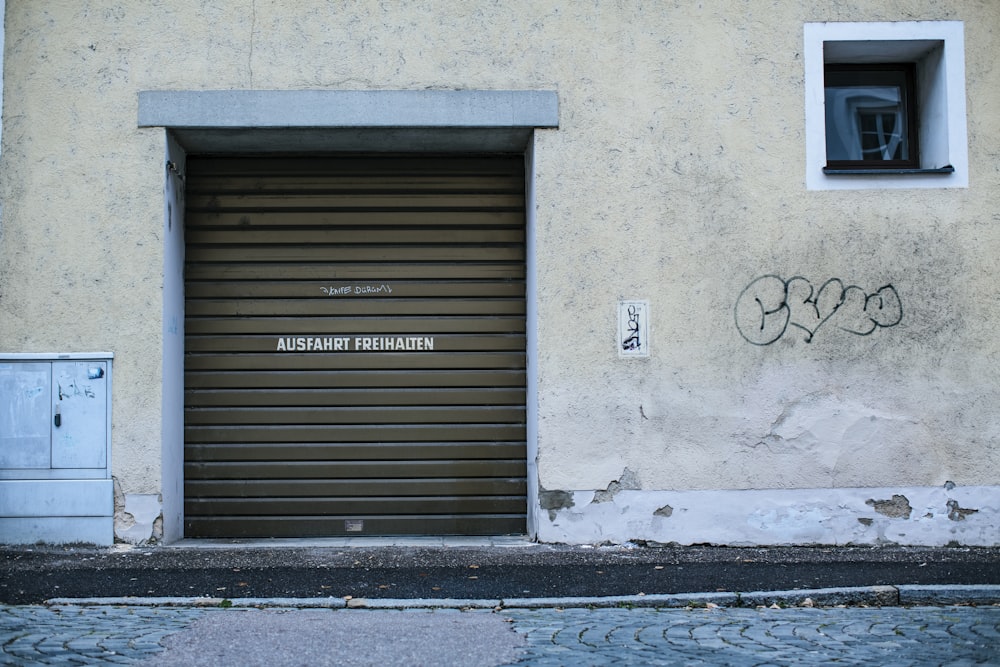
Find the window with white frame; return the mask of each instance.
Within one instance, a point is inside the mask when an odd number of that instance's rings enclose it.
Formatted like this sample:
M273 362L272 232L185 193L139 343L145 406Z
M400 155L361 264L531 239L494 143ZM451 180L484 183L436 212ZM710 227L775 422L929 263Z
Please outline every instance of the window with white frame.
M806 146L807 188L816 190L843 189L968 187L963 23L953 21L879 23L809 23L805 25Z

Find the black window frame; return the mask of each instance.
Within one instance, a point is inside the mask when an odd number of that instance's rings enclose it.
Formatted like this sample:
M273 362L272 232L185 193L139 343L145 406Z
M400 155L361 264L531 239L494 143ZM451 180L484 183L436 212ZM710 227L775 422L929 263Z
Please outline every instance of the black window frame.
M883 160L862 159L858 160L832 160L827 157L825 171L849 172L854 170L867 172L883 170L902 171L920 170L918 110L918 99L916 81L916 64L911 62L897 63L825 63L824 68L824 96L832 78L854 77L859 85L866 85L866 78L874 83L887 72L900 74L903 83L901 87L906 126L907 159Z

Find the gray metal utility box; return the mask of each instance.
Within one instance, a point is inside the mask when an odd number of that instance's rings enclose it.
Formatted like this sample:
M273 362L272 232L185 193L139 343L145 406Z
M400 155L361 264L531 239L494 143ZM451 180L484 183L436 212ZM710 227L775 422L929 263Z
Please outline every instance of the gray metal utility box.
M108 353L88 354L0 354L0 541L10 544L53 543L83 543L110 545L114 541L113 518L114 497L110 461L112 355Z

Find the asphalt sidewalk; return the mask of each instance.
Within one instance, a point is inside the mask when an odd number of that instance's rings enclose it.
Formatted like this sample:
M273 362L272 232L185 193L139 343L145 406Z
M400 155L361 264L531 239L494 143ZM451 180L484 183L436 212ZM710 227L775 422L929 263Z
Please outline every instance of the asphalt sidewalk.
M177 605L183 600L257 607L265 601L312 600L311 606L406 606L406 601L430 601L430 606L447 606L440 601L459 600L464 607L526 606L524 601L541 600L552 606L571 599L590 606L603 599L614 605L685 606L694 594L701 603L722 606L754 606L772 596L780 604L797 604L806 597L822 595L831 604L944 604L991 599L1000 583L1000 548L824 547L731 548L631 545L587 547L537 544L517 539L434 542L419 539L349 544L345 541L188 542L173 546L92 548L78 547L0 548L0 604L35 604L54 599L113 599L144 598Z

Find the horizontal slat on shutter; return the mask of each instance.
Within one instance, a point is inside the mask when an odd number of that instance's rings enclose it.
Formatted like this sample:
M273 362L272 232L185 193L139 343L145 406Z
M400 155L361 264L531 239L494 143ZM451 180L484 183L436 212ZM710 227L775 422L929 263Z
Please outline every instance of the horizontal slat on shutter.
M461 315L476 314L486 316L495 315L524 314L525 307L523 299L421 299L409 300L384 298L342 300L333 305L329 300L307 299L286 299L205 300L191 301L189 317L210 316L280 316L289 317L328 316L332 313L339 313L346 317L364 316L376 317L390 309L396 316Z
M411 441L434 442L445 440L478 440L486 442L501 440L514 440L524 435L524 424L433 424L381 425L368 424L364 425L328 425L320 426L300 425L243 427L231 426L186 426L186 440L191 443L288 442L324 442L332 440L363 442L394 442L404 440Z
M331 261L404 262L417 260L427 262L442 262L461 261L469 257L470 248L465 246L418 246L407 247L399 246L362 246L302 245L298 246L272 246L268 247L250 246L240 247L188 246L186 259L191 262L254 262L262 265L271 262L327 262ZM477 255L485 262L519 262L524 260L523 248L501 245L478 248Z
M242 387L227 389L212 389L189 392L188 408L199 408L223 406L246 407L289 405L294 406L350 407L361 406L427 406L431 405L452 406L468 405L477 406L523 405L524 397L520 388L491 387L483 388L446 388L392 389L388 388L350 389L337 388L331 389L298 388L292 389L270 389L266 393Z
M279 213L258 211L221 212L217 210L205 211L189 211L186 226L194 231L204 227L222 228L235 227L251 229L285 227L292 229L358 227L381 226L400 229L432 225L439 228L482 226L501 228L520 226L523 219L523 212L519 210L481 210L473 211L451 210L417 211L377 210L363 210L283 211Z
M188 318L186 325L188 335L193 337L205 334L224 335L261 335L266 334L283 336L300 335L319 335L366 334L373 330L373 318L355 317L332 318L328 317L293 318L287 317L220 317L216 318ZM381 318L377 319L379 333L386 335L417 334L481 333L486 334L522 333L526 330L524 317L515 315L472 318L456 316L441 316L432 318L410 317L388 320Z
M186 482L188 498L264 498L289 496L300 497L401 497L435 495L450 495L441 493L442 483L446 483L451 495L522 495L527 491L524 477L506 478L493 477L444 480L440 478L416 479L330 479L324 480L302 479L246 480L192 480Z
M236 517L230 516L213 516L209 518L198 516L185 517L185 526L188 533L208 538L223 538L237 536L264 536L278 538L327 537L333 535L355 535L359 534L384 535L488 535L523 533L525 521L523 511L516 514L486 514L370 515L328 516L317 515ZM349 524L357 533L346 532Z
M267 275L281 275L283 280L317 280L320 287L330 285L334 281L350 281L444 279L453 280L492 279L524 281L524 267L507 263L476 262L463 264L426 262L422 263L398 262L391 264L373 264L350 261L335 264L325 261L307 264L269 262ZM262 275L262 268L256 264L235 262L222 265L213 264L207 265L188 264L185 275L186 281L207 280L230 280L235 281L256 279Z
M372 513L401 514L450 514L455 505L461 505L468 513L501 513L516 514L523 511L523 498L517 495L511 496L441 496L402 498L397 497L360 499L319 497L251 499L241 498L233 499L221 498L186 502L185 510L188 515L203 515L208 514L240 516L301 515L313 514L349 516Z
M332 156L328 157L190 157L186 198L185 524L187 536L316 536L356 534L499 534L524 532L526 511L525 304L524 174L521 156Z
M358 448L363 446L367 460L397 460L410 459L421 460L444 459L523 459L526 454L524 442L505 442L499 441L490 443L453 441L451 442L425 443L406 442L386 443L325 442L317 443L292 442L276 444L232 443L203 445L189 444L187 462L256 461L265 461L275 459L287 461L307 461L356 460Z
M215 370L256 370L261 371L300 370L304 371L321 370L419 370L442 369L515 369L525 367L524 352L469 353L461 352L446 353L428 352L382 352L378 353L308 354L287 353L265 354L190 354L186 360L188 371Z
M190 480L207 479L333 479L337 478L360 479L394 479L461 477L472 478L509 476L519 473L522 463L517 461L455 460L431 460L427 461L338 461L329 463L314 461L299 462L294 461L202 463L190 463L185 465L185 475Z
M272 248L277 245L297 245L306 244L310 246L321 244L354 245L389 244L487 244L523 244L523 229L514 228L484 229L397 229L393 228L377 229L329 229L325 228L291 229L284 228L266 229L237 227L233 229L210 229L193 230L187 234L187 243L191 246L197 245L206 246L238 243L242 246L251 244L266 245Z
M524 299L524 283L509 281L502 282L490 281L432 281L412 282L392 281L391 287L383 283L334 281L331 285L317 285L316 281L285 281L281 282L244 280L237 282L188 282L187 297L191 299L252 298L260 299L271 298L315 299L328 301L331 309L336 308L341 301L372 298L374 294L397 299L418 297L428 299L447 297L482 298L511 298Z
M188 394L203 388L253 388L260 389L283 388L362 388L385 387L401 388L444 387L481 387L498 386L523 388L527 379L523 370L495 371L469 370L429 371L325 371L303 372L279 371L263 374L255 371L187 373L185 379Z
M187 425L248 425L327 424L331 425L362 424L493 423L524 423L524 406L434 406L404 407L394 406L372 407L255 407L192 408L187 411L186 420Z
M361 193L370 191L422 193L459 192L479 193L498 192L518 194L522 186L515 170L504 176L498 172L480 177L467 173L456 179L457 174L422 175L403 169L394 174L386 171L384 163L366 173L363 168L355 173L346 173L333 163L324 164L313 162L311 168L297 173L273 162L275 172L255 177L248 168L240 167L227 174L222 160L214 160L217 172L209 173L198 171L198 188L191 190L204 193L278 192L284 194L319 192L336 192ZM405 181L400 179L400 174L405 174Z
M232 194L200 195L196 193L189 197L187 206L194 210L237 212L243 210L257 210L266 209L283 211L308 210L345 210L367 209L390 210L395 209L418 210L493 210L516 209L523 204L523 196L516 194L443 193L413 194L400 194L392 192L358 193L353 192L317 193L309 191L295 191L293 195L250 192Z

